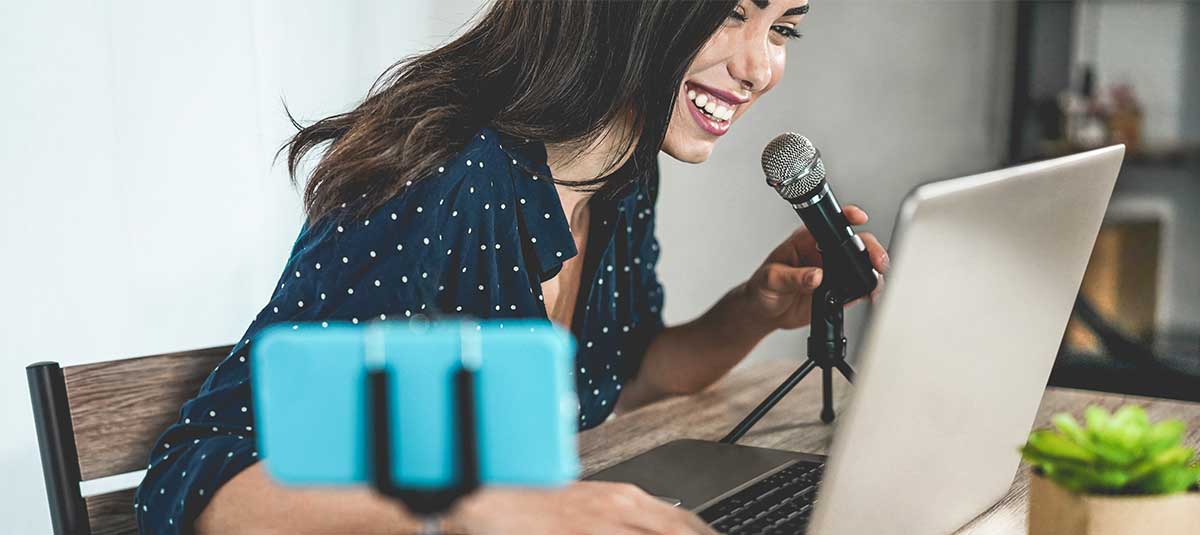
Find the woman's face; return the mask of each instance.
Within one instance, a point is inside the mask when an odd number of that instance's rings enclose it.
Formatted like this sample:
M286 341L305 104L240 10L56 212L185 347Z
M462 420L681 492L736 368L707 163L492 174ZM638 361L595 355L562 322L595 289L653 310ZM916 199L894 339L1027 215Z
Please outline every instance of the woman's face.
M809 0L741 0L722 26L709 40L690 66L679 91L662 150L677 160L692 163L703 162L708 158L716 141L744 114L757 99L776 85L783 75L786 59L786 43L800 36L796 29L803 18Z

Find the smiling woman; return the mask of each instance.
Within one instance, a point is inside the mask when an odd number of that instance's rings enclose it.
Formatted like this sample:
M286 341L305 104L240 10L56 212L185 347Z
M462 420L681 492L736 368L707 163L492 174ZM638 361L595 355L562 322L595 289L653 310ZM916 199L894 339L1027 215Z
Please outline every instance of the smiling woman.
M424 55L397 63L378 80L369 97L352 111L324 119L301 129L286 148L293 177L301 158L325 142L331 144L309 179L304 195L311 220L329 215L361 217L418 180L424 179L456 153L485 125L519 138L570 146L575 157L606 135L608 144L631 152L637 172L611 181L596 180L578 181L576 187L599 187L609 194L653 170L680 82L700 47L727 19L736 1L571 2L499 0L460 39ZM624 159L614 157L602 171L609 173Z
M369 493L285 489L265 477L255 444L249 374L252 342L264 327L277 323L327 325L329 321L402 321L433 314L539 318L569 327L578 342L575 377L581 429L597 426L616 414L668 396L699 391L720 378L772 330L807 325L810 296L822 277L813 237L801 228L771 253L757 270L698 319L668 328L662 321L663 292L655 270L660 251L654 232L660 151L684 162L705 162L718 138L782 77L788 43L809 8L805 0L703 1L548 1L496 0L478 22L452 43L393 65L355 109L303 126L284 148L294 181L300 162L312 152L322 153L303 190L307 218L269 302L151 452L149 470L137 493L137 516L143 532L409 532L416 529L413 518ZM600 483L579 483L559 490L484 489L463 502L440 526L457 534L710 533L694 515L668 506L633 487ZM870 234L862 234L881 273L887 257ZM847 220L862 225L867 215L848 206Z
M797 6L795 2L755 0L748 9L744 3L737 5L729 15L724 27L706 43L689 68L679 94L671 127L662 150L678 160L695 163L706 160L717 137L726 134L735 118L743 114L757 98L775 86L782 77L786 61L786 41L802 37L796 28L809 9L807 2Z

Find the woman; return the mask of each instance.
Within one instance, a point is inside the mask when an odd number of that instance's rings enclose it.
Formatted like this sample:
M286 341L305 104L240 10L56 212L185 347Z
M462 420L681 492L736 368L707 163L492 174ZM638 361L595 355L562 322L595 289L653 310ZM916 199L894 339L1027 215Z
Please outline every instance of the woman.
M563 2L497 0L483 18L455 42L394 66L358 108L302 128L286 147L293 179L300 160L315 148L328 146L304 188L307 219L274 294L227 359L217 368L156 445L135 505L142 531L157 533L194 530L202 532L412 532L417 525L403 510L366 492L287 489L270 482L256 456L248 379L249 347L260 328L277 322L390 321L437 313L492 317L544 317L571 330L579 342L577 381L581 429L597 426L610 416L668 396L696 392L719 379L772 330L808 324L809 296L822 277L814 241L802 228L779 246L747 281L736 286L699 319L669 328L661 323L662 291L654 272L660 249L654 235L658 152L695 164L704 161L721 135L782 77L787 43L807 10L806 0ZM484 489L462 502L440 527L460 533L709 533L695 515L669 507L631 486L585 482L557 490ZM886 253L870 235L863 234L879 272L887 271ZM862 210L847 208L848 220L857 225L867 221Z

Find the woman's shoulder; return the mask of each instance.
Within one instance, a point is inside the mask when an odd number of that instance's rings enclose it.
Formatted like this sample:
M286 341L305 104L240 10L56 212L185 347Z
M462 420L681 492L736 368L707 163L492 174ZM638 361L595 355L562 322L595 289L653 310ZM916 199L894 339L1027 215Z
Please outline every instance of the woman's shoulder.
M394 210L404 208L419 209L420 213L429 210L428 202L444 205L452 197L463 194L476 193L481 186L495 183L497 178L508 178L512 171L511 167L519 162L518 156L511 149L505 149L502 144L502 137L488 126L474 133L459 150L446 160L439 163L419 178L407 181L400 191L376 206L365 219L378 219L382 216L390 216ZM331 220L341 221L336 210ZM371 193L363 193L362 198L366 200ZM349 210L344 203L341 209Z
M472 134L460 150L446 160L440 163L421 179L408 183L402 192L389 200L388 204L408 204L424 200L434 200L438 202L462 195L485 195L502 194L510 188L499 187L513 180L517 175L524 176L546 174L544 150L538 143L530 140L521 140L500 133L490 127L485 127Z
M535 200L525 198L541 194L536 191L528 191L527 182L537 183L552 194L553 188L548 180L541 179L549 173L544 161L544 150L536 141L514 139L488 127L479 130L451 157L440 163L421 178L408 182L402 190L380 204L364 217L349 221L334 214L306 230L307 238L320 240L345 238L353 228L359 236L380 238L406 234L440 234L443 240L452 240L454 234L465 233L474 226L499 223L510 218L517 206Z

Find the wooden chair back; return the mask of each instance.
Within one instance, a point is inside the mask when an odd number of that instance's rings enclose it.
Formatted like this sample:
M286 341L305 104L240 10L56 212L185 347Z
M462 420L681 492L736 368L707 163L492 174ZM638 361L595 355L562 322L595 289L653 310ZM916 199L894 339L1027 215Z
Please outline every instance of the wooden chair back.
M54 534L128 534L137 532L133 507L135 489L131 488L82 497L80 482L144 470L153 444L160 434L177 419L182 404L195 395L208 375L231 350L231 345L191 351L62 367L54 362L39 362L26 367Z

